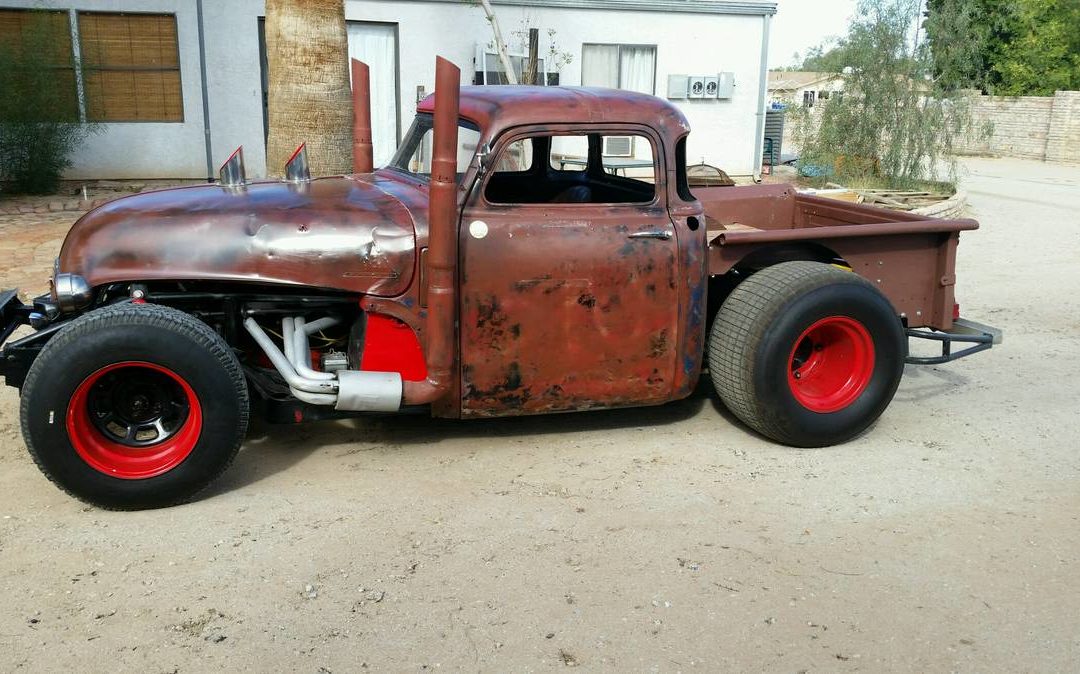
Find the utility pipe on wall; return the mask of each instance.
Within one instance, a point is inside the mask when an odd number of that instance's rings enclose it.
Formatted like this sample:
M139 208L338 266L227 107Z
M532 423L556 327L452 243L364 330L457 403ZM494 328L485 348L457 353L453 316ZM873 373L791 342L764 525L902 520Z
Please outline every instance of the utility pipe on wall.
M772 15L767 13L762 16L763 23L762 32L762 43L759 70L760 70L756 122L756 132L754 146L754 156L752 160L752 170L754 180L760 182L764 148L764 136L766 117L766 100L768 96L768 59L771 21Z

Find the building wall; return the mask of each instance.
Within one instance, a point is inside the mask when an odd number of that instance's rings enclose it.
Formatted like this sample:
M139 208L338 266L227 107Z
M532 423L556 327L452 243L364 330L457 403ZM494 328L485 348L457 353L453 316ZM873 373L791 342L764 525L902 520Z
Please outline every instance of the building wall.
M962 139L957 145L959 153L1029 158L1052 161L1080 162L1080 92L1060 91L1051 97L1000 97L976 95L970 97L972 117L977 130L991 125L991 132L987 137L978 132Z
M580 85L582 43L657 44L656 94L666 95L668 74L708 74L726 71L735 72L735 94L731 100L689 100L676 102L692 125L687 154L689 163L704 161L724 168L728 173L745 175L753 172L757 106L765 92L760 89L761 44L765 20L760 16L674 13L495 6L505 40L513 43L512 31L520 30L524 21L541 30L541 53L548 51L548 29L555 29L554 42L559 51L570 51L574 61L560 70L560 84ZM385 21L399 23L402 128L407 130L415 106L417 85L431 93L434 82L434 58L438 53L461 66L464 84L472 82L475 45L491 42L491 30L481 10L463 3L346 0L346 17L350 20Z
M1055 96L1047 138L1046 160L1062 162L1080 162L1080 91L1057 91Z
M709 74L726 71L735 73L735 93L731 100L690 100L676 102L689 119L693 131L688 144L688 161L714 164L733 174L751 174L755 169L757 109L766 92L761 89L761 56L765 19L761 16L642 11L623 11L495 5L505 38L512 43L525 21L541 31L541 53L548 51L548 30L553 28L556 48L572 53L573 61L561 69L561 84L580 85L582 43L656 44L656 94L666 94L668 74ZM68 178L198 178L207 176L196 0L0 0L4 6L73 8L82 10L163 12L176 13L185 121L178 123L108 123L76 153ZM264 13L264 0L204 0L204 29L213 171L238 145L243 145L249 177L266 175L258 20ZM491 42L491 29L480 9L467 3L390 0L346 0L346 20L397 23L399 28L400 114L402 131L406 131L415 109L418 85L432 92L436 53L460 65L464 84L472 83L476 45Z
M206 176L198 33L195 5L191 0L143 0L136 3L129 0L59 0L48 2L40 0L3 0L3 6L32 8L49 7L78 10L159 12L176 14L183 99L183 122L173 123L138 122L101 124L100 133L90 136L85 143L73 156L73 164L66 174L70 178L138 178L153 177L186 178Z

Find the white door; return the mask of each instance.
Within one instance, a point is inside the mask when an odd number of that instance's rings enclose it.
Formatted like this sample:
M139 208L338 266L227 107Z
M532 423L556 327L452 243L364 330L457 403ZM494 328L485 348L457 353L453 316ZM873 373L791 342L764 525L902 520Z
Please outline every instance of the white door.
M370 71L372 130L372 140L374 148L374 166L379 167L388 163L396 149L399 140L398 133L399 125L397 79L397 24L347 22L349 56L368 64Z

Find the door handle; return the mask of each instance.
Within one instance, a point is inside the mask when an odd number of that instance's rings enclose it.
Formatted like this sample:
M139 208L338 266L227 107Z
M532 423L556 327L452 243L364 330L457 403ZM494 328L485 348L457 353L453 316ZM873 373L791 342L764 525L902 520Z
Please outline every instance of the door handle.
M648 231L644 231L632 233L628 235L628 238L637 239L649 239L670 240L674 234L668 230L650 230Z

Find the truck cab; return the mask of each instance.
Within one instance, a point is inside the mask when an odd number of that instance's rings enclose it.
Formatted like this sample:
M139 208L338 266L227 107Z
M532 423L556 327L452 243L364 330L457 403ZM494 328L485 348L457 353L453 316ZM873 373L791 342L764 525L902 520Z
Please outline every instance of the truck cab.
M463 87L459 116L475 133L464 135L458 239L460 264L460 414L467 417L524 414L660 403L687 396L700 376L705 300L706 264L702 206L678 182L685 182L685 163L677 160L690 129L684 117L673 107L653 97L616 90L569 88ZM406 168L406 157L424 148L409 135L393 165ZM613 158L604 153L618 143L627 157ZM433 109L431 98L420 105L418 121ZM471 161L469 141L476 143L479 155Z

